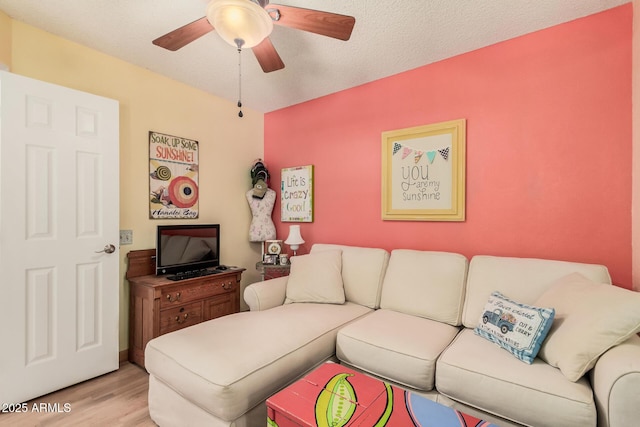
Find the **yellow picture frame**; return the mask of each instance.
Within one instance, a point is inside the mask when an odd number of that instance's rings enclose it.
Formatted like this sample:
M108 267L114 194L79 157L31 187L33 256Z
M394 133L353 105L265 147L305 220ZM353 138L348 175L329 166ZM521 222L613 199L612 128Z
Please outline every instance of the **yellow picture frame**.
M465 221L466 119L459 119L440 123L382 132L382 220L429 221Z

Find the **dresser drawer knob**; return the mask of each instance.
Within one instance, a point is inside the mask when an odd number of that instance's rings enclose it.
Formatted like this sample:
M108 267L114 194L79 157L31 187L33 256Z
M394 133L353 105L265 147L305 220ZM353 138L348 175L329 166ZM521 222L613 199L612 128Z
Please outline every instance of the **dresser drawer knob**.
M171 294L167 294L167 296L166 297L169 302L173 302L180 301L181 295L180 291L179 293L178 291L174 297L173 298Z
M175 321L179 324L180 324L184 323L187 319L189 315L187 314L189 313L185 313L182 317L178 316L175 317Z
M233 286L231 281L225 283L224 282L222 286L224 290L228 290L232 289L232 285Z

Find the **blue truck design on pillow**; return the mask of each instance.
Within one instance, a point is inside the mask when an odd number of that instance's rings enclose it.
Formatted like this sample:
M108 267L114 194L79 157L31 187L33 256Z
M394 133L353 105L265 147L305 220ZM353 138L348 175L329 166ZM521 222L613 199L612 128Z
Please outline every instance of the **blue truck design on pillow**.
M516 323L516 318L509 313L505 313L500 309L495 309L492 311L485 311L482 318L484 324L489 323L497 326L503 334L505 334L513 330Z

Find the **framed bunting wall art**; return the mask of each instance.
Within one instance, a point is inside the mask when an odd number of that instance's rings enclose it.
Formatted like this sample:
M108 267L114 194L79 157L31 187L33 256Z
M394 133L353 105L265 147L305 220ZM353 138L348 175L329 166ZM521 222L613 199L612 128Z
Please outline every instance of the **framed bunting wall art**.
M281 169L281 222L313 222L313 165L288 168Z
M440 123L397 130L382 132L382 220L459 221L465 221L465 168L466 120L460 119Z
M198 141L149 131L149 153L150 205L149 218L154 219L197 219L199 214L198 161Z

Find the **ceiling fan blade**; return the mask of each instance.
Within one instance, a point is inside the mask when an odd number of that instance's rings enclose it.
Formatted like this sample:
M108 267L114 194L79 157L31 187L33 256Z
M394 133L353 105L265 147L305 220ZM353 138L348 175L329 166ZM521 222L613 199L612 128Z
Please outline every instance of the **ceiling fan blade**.
M268 12L275 9L279 10L279 20L274 20L274 24L293 28L326 36L342 40L349 40L355 23L355 18L350 16L296 7L270 4L265 8ZM270 12L272 17L277 16L274 12Z
M152 41L152 43L158 46L172 51L176 51L215 29L213 27L209 22L206 17L204 17L185 25L162 36Z
M265 73L266 73L282 69L285 67L283 62L269 38L268 36L259 44L252 48L253 51L260 65Z

